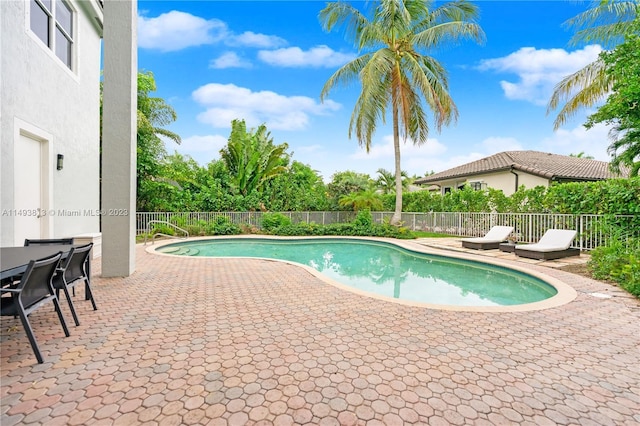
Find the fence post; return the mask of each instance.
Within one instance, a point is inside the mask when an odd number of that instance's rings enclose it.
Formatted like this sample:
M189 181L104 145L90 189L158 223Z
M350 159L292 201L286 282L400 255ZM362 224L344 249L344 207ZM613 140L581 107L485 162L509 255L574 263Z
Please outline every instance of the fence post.
M579 247L580 251L583 251L584 244L584 237L583 232L584 228L583 215L578 215L579 222L578 223L579 243Z

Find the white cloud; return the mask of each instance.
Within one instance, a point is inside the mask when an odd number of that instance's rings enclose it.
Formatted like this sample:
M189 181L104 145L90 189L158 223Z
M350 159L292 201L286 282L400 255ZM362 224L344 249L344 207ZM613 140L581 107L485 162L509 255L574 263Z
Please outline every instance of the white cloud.
M576 154L583 152L587 155L592 156L597 160L606 161L612 160L607 153L607 148L611 142L608 136L610 128L603 124L598 124L589 130L585 129L582 125L569 130L561 129L557 131L550 137L542 139L541 144L541 151L545 151L563 155Z
M597 59L598 55L603 49L598 45L591 45L579 50L568 52L563 49L536 49L532 47L524 47L506 57L483 60L477 68L481 71L491 70L499 72L516 74L519 78L517 82L512 82L504 80L500 82L502 88L507 98L513 100L523 100L531 102L537 105L546 105L553 91L554 86L563 78L571 74Z
M164 138L168 153L172 153L175 151L183 155L188 155L200 164L205 165L214 160L220 158L219 152L227 143L228 138L221 135L196 135L181 139L181 145Z
M251 68L252 64L248 61L241 58L234 52L226 52L217 58L210 61L209 66L211 68L217 69L234 68Z
M311 154L320 152L324 152L326 150L326 146L325 146L318 144L313 144L315 145L301 146L297 147L296 149L296 153L302 153Z
M192 94L194 100L207 108L205 112L198 115L198 120L218 128L229 128L233 119L244 119L250 128L265 123L269 129L292 130L300 130L307 127L310 115L325 115L332 111L340 110L340 104L330 100L320 104L310 97L302 96L286 96L270 91L262 91L254 92L249 89L230 84L224 84L210 83L195 90Z
M405 142L400 141L401 156L407 157L424 156L432 157L444 153L447 148L436 139L428 138L427 142L419 146L414 144L410 139ZM394 158L393 135L387 135L383 137L383 143L376 144L372 144L368 153L363 149L355 153L351 158L358 159L369 159Z
M273 48L286 45L286 41L278 36L261 34L249 31L239 34L234 34L223 21L216 19L206 19L184 12L174 10L155 17L138 16L138 46L142 48L155 49L165 52L175 51L194 46L212 44L220 42L232 46L237 46L257 48Z
M287 44L287 41L277 36L263 34L246 31L244 33L230 37L226 43L230 45L234 45L258 48L272 48L282 46Z
M484 139L480 142L479 151L470 152L464 155L457 155L447 158L438 158L430 159L428 165L429 170L439 172L478 160L500 152L521 150L525 149L517 139L513 137L507 137L493 136Z
M464 155L459 155L451 157L445 159L439 158L432 160L428 166L430 172L432 170L436 173L465 164L475 161L479 160L488 156L488 154L484 153L474 152Z
M138 16L138 46L142 48L157 49L165 52L180 50L189 47L215 43L221 40L228 34L226 23L216 19L207 20L190 14L178 11L171 11L154 18Z
M490 137L483 140L481 144L488 156L499 152L523 150L523 148L519 141L515 138L511 137Z
M227 138L220 135L195 135L183 139L180 145L182 152L208 152L215 151L216 153L227 144Z
M258 52L258 58L263 61L271 65L285 67L333 67L342 65L354 59L356 56L352 54L348 54L337 52L325 45L322 45L311 48L310 50L304 51L298 47L283 48L275 50L262 50Z
M410 175L416 174L421 176L424 175L427 169L431 170L435 160L438 156L445 153L447 148L436 139L428 138L427 142L419 146L414 144L410 139L405 143L401 142L401 168ZM395 158L392 135L387 135L382 138L382 143L372 143L368 154L364 148L360 148L348 157L351 160L358 162L358 169L364 169L373 176L378 168L384 168L390 171L395 170Z

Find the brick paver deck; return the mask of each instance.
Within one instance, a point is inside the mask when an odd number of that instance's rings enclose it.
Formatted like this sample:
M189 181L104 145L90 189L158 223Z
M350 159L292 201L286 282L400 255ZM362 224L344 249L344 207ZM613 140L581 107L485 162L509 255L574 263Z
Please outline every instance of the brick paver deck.
M69 324L71 336L66 339L52 309L36 310L31 319L46 362L38 365L18 319L1 318L1 424L96 425L262 424L367 425L423 424L622 425L640 424L640 302L609 285L540 265L530 265L571 285L579 296L567 305L540 311L497 313L447 311L402 305L355 294L325 283L302 268L274 261L167 257L150 254L138 246L136 272L128 278L94 278L93 286L99 309L94 312L79 287L76 305L82 325ZM94 274L99 274L100 262L94 262ZM62 311L71 319L65 299Z

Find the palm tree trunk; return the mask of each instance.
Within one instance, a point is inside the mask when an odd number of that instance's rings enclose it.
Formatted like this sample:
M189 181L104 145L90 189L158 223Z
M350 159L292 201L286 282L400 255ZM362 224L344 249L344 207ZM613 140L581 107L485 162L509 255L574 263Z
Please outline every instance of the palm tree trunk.
M395 172L395 190L396 196L394 213L390 221L390 225L397 225L401 222L402 202L402 189L401 162L398 119L398 110L396 100L396 94L393 90L392 95L393 132L394 144Z

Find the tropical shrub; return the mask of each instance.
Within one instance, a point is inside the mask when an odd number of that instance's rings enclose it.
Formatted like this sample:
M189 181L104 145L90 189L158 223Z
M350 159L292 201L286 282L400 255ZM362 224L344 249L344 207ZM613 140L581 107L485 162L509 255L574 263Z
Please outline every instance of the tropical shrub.
M640 297L640 239L636 238L629 238L625 240L615 237L606 246L602 246L593 250L588 265L594 277L601 280L609 280L617 282L621 287L637 297Z
M156 224L155 224L151 230L150 235L152 236L159 233L162 234L173 236L175 233L175 229L172 227L166 225Z
M365 210L358 212L358 213L353 221L354 226L360 228L369 229L374 225L372 216L370 211Z
M354 220L349 223L340 223L325 225L321 225L314 223L305 223L289 224L276 227L271 230L272 234L284 236L318 236L322 235L341 236L372 236L394 238L409 239L414 238L413 234L406 228L394 226L387 224L380 224L374 223L370 211L360 211Z
M190 236L202 236L206 235L206 232L207 222L203 220L200 220L195 223L197 224L183 226L185 227L183 228L188 232Z
M206 226L206 231L207 235L237 235L242 232L240 226L230 222L228 218L224 216L218 216Z
M283 214L281 213L266 213L262 215L262 229L267 232L269 232L279 227L291 225L291 219Z

